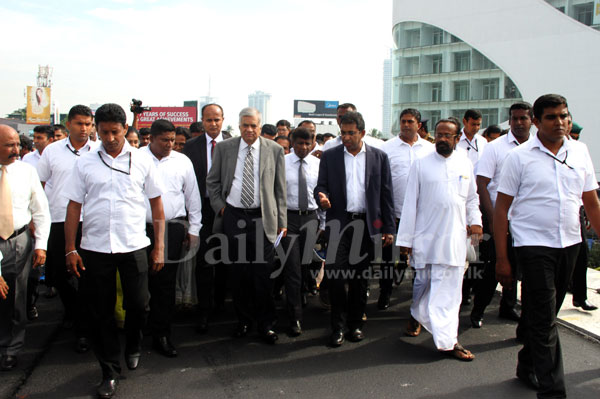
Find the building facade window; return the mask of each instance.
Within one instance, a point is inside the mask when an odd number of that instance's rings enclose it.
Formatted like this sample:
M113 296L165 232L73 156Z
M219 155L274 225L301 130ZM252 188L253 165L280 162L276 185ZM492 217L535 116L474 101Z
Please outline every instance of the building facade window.
M495 109L480 109L480 110L482 114L482 128L487 127L493 124L498 124L498 109L494 108Z
M405 65L406 67L405 71L405 75L409 75L407 76L419 74L419 57L410 57L405 59L406 61Z
M454 54L455 60L455 71L466 71L470 70L470 52L466 51L468 52L458 52Z
M457 101L468 101L469 99L469 81L456 81L458 82L454 82L454 100Z
M433 110L431 111L430 112L430 119L428 123L428 128L432 134L436 123L441 119L441 111L439 110Z
M498 92L499 79L486 79L482 81L482 99L485 100L495 99L499 98L499 90Z
M442 84L440 83L433 83L431 86L431 102L441 102L442 100Z
M420 45L420 30L418 29L413 29L415 30L410 30L406 31L407 45L408 48L419 47Z
M580 22L588 26L592 26L594 3L592 2L588 3L582 4L575 6L575 19Z
M434 28L432 35L432 44L434 45L438 45L443 43L443 30L438 28Z
M432 72L433 74L437 74L442 73L442 55L440 54L438 55L433 55L432 58Z

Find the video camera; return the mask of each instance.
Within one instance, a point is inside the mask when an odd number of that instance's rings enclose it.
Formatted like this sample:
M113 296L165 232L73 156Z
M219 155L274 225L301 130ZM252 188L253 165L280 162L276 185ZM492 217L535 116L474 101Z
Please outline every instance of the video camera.
M132 99L131 108L130 106L130 111L135 114L140 114L146 111L151 111L151 107L142 107L142 101L140 100Z

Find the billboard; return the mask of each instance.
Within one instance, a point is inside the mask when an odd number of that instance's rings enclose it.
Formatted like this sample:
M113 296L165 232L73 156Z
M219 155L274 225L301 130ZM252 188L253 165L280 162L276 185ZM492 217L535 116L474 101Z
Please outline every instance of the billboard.
M189 127L190 124L197 121L197 107L151 107L151 111L145 111L139 116L138 123L138 128L150 127L155 120L164 119L171 121L176 127Z
M27 99L26 120L27 124L51 124L51 87L41 87L27 86Z
M335 119L337 115L337 108L340 102L336 101L303 100L294 100L294 118L331 118Z

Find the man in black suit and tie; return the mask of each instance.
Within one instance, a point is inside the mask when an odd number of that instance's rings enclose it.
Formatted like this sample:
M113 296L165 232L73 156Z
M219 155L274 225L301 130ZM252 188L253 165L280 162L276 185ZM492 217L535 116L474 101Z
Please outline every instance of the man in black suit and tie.
M222 307L225 300L226 281L227 277L225 269L222 264L212 264L206 260L205 254L218 243L218 240L207 241L212 234L215 215L211 206L206 185L206 178L211 168L214 150L217 143L232 137L229 133L221 130L224 118L223 108L217 104L207 104L201 109L202 123L205 132L187 142L182 152L189 157L193 164L202 201L202 227L200 231L200 245L196 260L196 279L199 313L197 329L198 333L205 333L208 328L208 317L213 306Z
M395 227L393 212L393 196L390 167L387 155L383 152L364 143L365 124L361 114L357 112L347 112L341 119L340 127L343 145L332 148L324 152L321 158L318 181L314 193L317 201L323 209L327 209L327 231L329 242L325 273L329 279L329 291L331 303L331 315L332 333L330 342L333 347L338 347L344 342L344 327L349 327L348 339L356 343L364 338L362 317L366 307L368 279L366 275L377 245L387 246L392 244ZM348 282L348 293L344 286Z
M261 113L254 108L244 108L239 114L239 125L241 136L219 143L215 149L213 164L206 181L212 207L216 215L214 232L220 232L221 227L226 236L229 249L228 253L231 266L229 271L234 304L239 323L235 331L236 338L246 336L254 320L256 320L259 333L267 343L273 344L279 339L273 328L275 321L275 309L272 294L272 283L271 276L274 264L274 247L278 234L286 235L287 228L285 164L283 148L273 141L260 137L261 123Z

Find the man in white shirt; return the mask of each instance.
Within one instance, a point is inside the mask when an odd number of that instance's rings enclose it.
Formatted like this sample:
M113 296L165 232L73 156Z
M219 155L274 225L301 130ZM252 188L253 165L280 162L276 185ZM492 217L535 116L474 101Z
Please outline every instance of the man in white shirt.
M57 288L65 310L64 325L68 328L75 326L77 338L75 349L78 353L86 352L90 347L88 340L89 331L87 331L86 314L82 296L78 293L78 289L70 282L72 277L67 270L65 260L65 235L64 224L68 202L65 192L72 182L72 172L76 161L79 157L100 145L89 140L93 117L91 109L83 105L76 105L69 111L67 125L70 133L68 139L55 142L46 147L38 164L37 169L40 179L45 186L50 208L52 222L48 244L48 253L46 265L46 283L50 286ZM75 244L78 249L81 238L81 224L79 223ZM52 190L48 189L50 180L52 184Z
M301 334L302 308L302 280L309 275L308 268L312 260L312 250L316 242L319 224L317 212L318 207L313 194L317 181L319 170L319 158L310 155L314 140L314 133L302 126L293 130L290 135L294 152L285 156L286 172L288 232L282 243L285 251L285 260L283 272L287 308L290 319L290 335L297 336Z
M36 168L42 154L47 145L51 144L54 140L54 128L49 125L39 125L34 128L33 140L35 148L35 151L29 153L24 156L22 160Z
M356 112L357 110L356 106L351 103L344 103L337 106L337 116L336 120L339 128L340 126L342 116L347 112ZM323 152L327 150L342 144L342 136L340 135L333 139L328 140L321 149ZM374 137L367 135L366 134L362 141L376 148L381 148L383 141Z
M568 133L568 106L565 98L554 93L538 97L533 106L534 122L538 130L537 135L510 152L506 158L502 169L494 213L494 234L496 246L496 277L503 286L511 286L514 277L508 257L505 237L508 231L508 214L510 208L510 231L513 237L516 256L522 275L522 294L524 345L518 355L517 376L527 384L538 389L538 397L565 398L566 393L561 349L556 318L562 304L574 266L581 237L580 231L579 210L582 200L587 215L594 229L600 232L600 203L596 194L597 184L593 166L587 148L565 138Z
M200 198L196 178L192 164L188 157L173 150L176 134L174 125L167 120L160 119L153 122L150 130L151 134L150 144L139 150L146 153L153 161L157 169L157 174L165 189L162 198L165 217L166 240L165 245L167 255L164 268L156 273L150 273L149 278L150 305L149 324L153 338L153 346L158 352L167 357L177 357L177 352L170 339L171 331L171 321L175 306L175 290L177 271L182 250L184 238L194 252L197 248L202 214ZM149 202L147 202L146 225L146 233L151 242L147 250L150 253L154 246L154 231L152 221L152 210ZM187 212L189 219L189 227L186 240L185 222Z
M28 275L31 267L36 268L45 263L47 242L50 226L50 214L47 200L35 169L30 165L18 160L20 139L16 131L7 125L0 125L0 251L3 255L2 266L2 276L8 286L8 294L6 300L0 301L0 371L6 371L14 369L17 363L17 355L24 343L26 322L26 292ZM32 235L28 227L31 220L35 228L35 244L32 240Z
M510 106L509 113L510 131L505 135L498 138L488 144L478 164L477 173L477 183L483 217L484 234L491 235L489 239L484 239L480 246L480 253L484 268L482 278L475 281L473 308L470 317L472 326L479 329L482 325L484 311L493 298L497 285L495 274L495 244L492 236L493 232L493 211L496 200L498 186L501 176L502 166L506 157L510 151L529 140L533 116L533 110L531 104L524 102L518 102ZM515 279L512 287L507 287L502 290L502 298L500 304L499 317L519 322L519 315L515 309L516 302L517 286ZM516 267L512 245L512 238L509 234L507 238L511 266ZM518 338L520 333L518 328L517 334Z
M100 398L109 398L114 395L121 371L119 359L120 344L114 316L116 297L116 272L118 268L123 289L124 305L127 315L125 326L126 334L125 358L128 369L136 369L141 355L141 330L145 322L148 303L148 271L159 272L164 264L164 215L161 197L163 188L151 158L146 154L131 147L124 138L127 128L125 111L118 104L105 104L96 110L95 119L101 145L77 159L70 184L64 195L69 199L65 224L65 248L67 269L79 278L82 291L89 309L94 351L102 369L103 379L97 391ZM146 234L146 197L150 199L155 233L155 243L149 262L145 248L151 243ZM77 228L83 208L81 257L75 245Z
M394 197L394 215L397 229L398 223L401 218L403 201L406 193L406 187L411 166L417 158L421 158L435 150L434 145L420 137L418 133L421 126L421 115L418 110L410 108L402 111L399 117L399 134L384 143L381 149L388 155L392 177L392 181ZM380 295L378 301L378 309L383 310L389 308L394 278L394 269L395 259L392 259L393 246L389 246L384 258L392 262L384 271L380 280ZM406 256L401 256L402 263L406 268Z
M414 162L410 172L396 242L403 252L411 252L411 264L416 270L410 319L405 333L410 336L418 336L423 325L432 335L437 349L463 361L474 360L474 355L459 344L457 339L462 282L465 267L467 234L471 234L474 242L482 236L481 217L472 164L462 153L454 150L458 137L460 126L454 119L442 119L435 126L436 151Z

